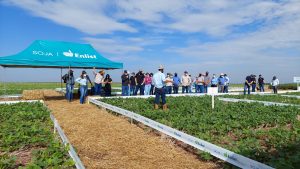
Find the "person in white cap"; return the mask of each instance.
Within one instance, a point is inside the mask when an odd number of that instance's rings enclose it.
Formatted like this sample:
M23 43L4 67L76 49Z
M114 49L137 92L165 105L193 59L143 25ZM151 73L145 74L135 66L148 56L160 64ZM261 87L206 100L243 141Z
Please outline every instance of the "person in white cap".
M153 83L155 87L155 103L154 108L157 109L158 109L160 101L160 97L161 97L163 106L163 110L167 110L166 99L165 89L164 86L166 82L170 82L168 81L167 81L164 72L164 68L161 64L158 69L158 72L154 74L153 79Z
M219 78L218 78L219 92L220 93L224 93L224 88L225 82L224 73L221 73Z

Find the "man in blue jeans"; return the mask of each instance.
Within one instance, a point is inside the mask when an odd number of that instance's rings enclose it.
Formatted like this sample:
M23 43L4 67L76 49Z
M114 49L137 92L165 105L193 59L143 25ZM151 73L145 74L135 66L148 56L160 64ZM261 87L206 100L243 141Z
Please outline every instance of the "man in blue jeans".
M66 98L70 103L73 99L73 91L75 82L73 74L73 70L70 69L68 73L63 76L62 78L66 84Z
M129 89L130 82L129 79L129 75L127 71L128 70L124 70L124 72L122 76L121 75L122 83L122 96L129 96L129 91L128 93Z
M165 76L163 72L164 70L163 66L162 65L158 67L158 72L154 74L153 79L153 83L155 87L155 101L154 108L157 109L160 102L160 98L161 96L163 106L163 110L167 110L166 99L166 97L164 85L166 82L170 82L172 81L167 81Z
M142 69L140 69L138 73L136 75L136 86L135 95L137 95L138 91L140 91L140 95L144 95L144 91L145 83L144 85L145 81L145 76Z

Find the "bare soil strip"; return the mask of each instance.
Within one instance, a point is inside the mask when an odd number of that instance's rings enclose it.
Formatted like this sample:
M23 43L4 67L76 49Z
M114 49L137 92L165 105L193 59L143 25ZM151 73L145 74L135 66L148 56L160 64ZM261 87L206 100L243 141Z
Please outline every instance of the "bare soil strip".
M146 131L136 125L130 123L124 118L113 115L104 110L100 109L94 105L84 104L85 105L80 105L78 100L70 103L64 100L49 100L45 102L56 118L80 157L86 168L121 169L159 169L181 169L185 168L196 169L215 169L221 167L211 162L201 161L194 155L172 144L167 140L155 135L147 133Z

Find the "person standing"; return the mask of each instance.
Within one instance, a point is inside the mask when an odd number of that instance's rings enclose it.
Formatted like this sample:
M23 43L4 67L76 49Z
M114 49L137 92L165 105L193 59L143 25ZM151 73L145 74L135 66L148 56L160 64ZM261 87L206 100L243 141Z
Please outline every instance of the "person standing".
M177 74L178 73L174 73L173 82L173 90L174 94L178 94L178 91L180 83L180 79Z
M192 93L192 88L194 81L194 80L191 75L192 74L189 74L190 80L191 78L191 83L189 84L188 89L189 93Z
M105 84L104 88L105 92L105 96L111 96L111 89L112 79L111 79L109 74L107 74L103 81L104 85Z
M211 79L209 75L209 73L207 70L206 73L204 77L204 93L207 93L207 90L209 83L210 85Z
M102 93L101 89L102 89L103 78L105 73L104 70L102 70L98 72L97 73L95 68L94 66L93 73L95 77L94 80L94 86L95 90L94 95L98 95L101 96L101 91Z
M129 84L130 86L129 81L129 75L127 71L128 70L124 70L124 72L122 76L121 75L122 83L122 96L128 96L129 94L128 92L129 88Z
M265 85L264 79L260 73L258 80L259 88L260 92L264 92L265 91L264 88L264 83Z
M130 82L130 94L131 96L135 94L136 82L135 73L133 72L131 73Z
M66 98L70 103L73 99L73 94L74 86L75 82L73 74L73 70L70 69L67 74L65 74L62 78L66 84Z
M251 75L249 76L247 76L245 80L244 89L244 95L246 95L246 89L248 92L249 95L250 93L250 87L252 83L252 80Z
M145 76L145 81L144 79L145 83L145 95L150 95L151 85L152 81L150 76L149 73L146 73Z
M151 85L150 91L150 95L154 95L154 91L153 78L153 73L151 73L149 74L152 82Z
M198 78L197 79L197 83L196 81L198 88L198 93L204 93L204 77L202 73L200 73Z
M172 94L172 91L173 81L172 77L170 73L167 73L166 82L167 80L166 85L166 94Z
M252 83L251 85L252 89L252 92L255 92L256 88L256 75L251 75L251 79Z
M225 81L224 86L224 93L228 93L229 84L230 80L228 76L226 75L228 74L224 74L224 83Z
M219 78L218 78L219 92L220 93L224 93L224 88L225 82L224 73L221 73Z
M213 74L213 76L211 82L211 87L218 87L218 77L217 79L216 74Z
M76 82L80 84L80 89L79 87L80 95L80 104L84 104L87 91L88 87L88 82L87 73L84 71L83 70L79 78L76 79Z
M191 83L191 78L189 76L187 71L184 71L184 75L182 75L181 79L182 89L182 93L186 92L187 94L188 92L188 88Z
M155 101L154 108L157 109L159 108L160 98L162 99L163 110L167 110L166 99L164 84L169 81L167 81L165 76L163 72L164 72L164 68L161 64L158 69L158 72L154 74L153 79L153 83L155 87Z
M142 69L140 69L138 73L136 75L136 81L137 87L136 85L135 95L137 95L138 91L140 91L140 95L144 95L144 90L145 76Z
M273 76L273 78L271 82L272 87L274 94L277 94L278 87L279 83L279 81L276 76Z

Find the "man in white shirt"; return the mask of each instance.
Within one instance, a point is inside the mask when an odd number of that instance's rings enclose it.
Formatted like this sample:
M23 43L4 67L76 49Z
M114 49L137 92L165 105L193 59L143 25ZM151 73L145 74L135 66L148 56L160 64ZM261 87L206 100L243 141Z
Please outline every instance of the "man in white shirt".
M183 76L181 78L182 89L182 93L184 93L186 90L186 93L188 93L188 89L191 83L191 79L190 76L189 76L187 71L185 71Z
M95 91L94 95L99 95L101 96L102 83L104 78L103 79L104 73L104 71L102 70L98 72L97 73L95 68L93 69L93 73L95 76L94 83Z
M164 70L164 68L161 64L158 69L158 72L154 74L153 79L153 81L152 81L155 88L155 103L154 108L157 109L160 102L160 98L161 96L163 106L163 110L167 110L166 99L165 89L164 87L165 83L169 82L166 78L163 72Z

